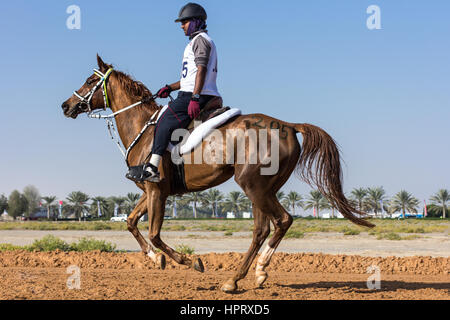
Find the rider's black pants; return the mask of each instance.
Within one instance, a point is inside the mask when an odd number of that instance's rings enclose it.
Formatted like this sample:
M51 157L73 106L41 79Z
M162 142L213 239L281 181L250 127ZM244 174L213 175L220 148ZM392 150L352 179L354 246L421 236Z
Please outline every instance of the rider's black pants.
M170 141L172 133L176 128L186 128L189 124L191 120L190 116L188 114L188 106L193 92L187 92L179 91L177 98L174 101L170 102L168 107L156 123L154 141L152 149L152 154L163 155ZM213 96L207 95L200 95L200 109L202 109Z

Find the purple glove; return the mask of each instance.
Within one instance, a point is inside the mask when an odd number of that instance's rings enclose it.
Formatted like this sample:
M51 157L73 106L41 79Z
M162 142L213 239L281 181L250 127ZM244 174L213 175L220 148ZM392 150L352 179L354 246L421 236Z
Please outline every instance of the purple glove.
M188 113L191 118L191 119L195 119L198 115L200 112L200 106L198 101L195 101L191 100L188 107Z
M167 98L172 90L169 85L164 86L163 88L159 89L157 93L157 97L162 98Z

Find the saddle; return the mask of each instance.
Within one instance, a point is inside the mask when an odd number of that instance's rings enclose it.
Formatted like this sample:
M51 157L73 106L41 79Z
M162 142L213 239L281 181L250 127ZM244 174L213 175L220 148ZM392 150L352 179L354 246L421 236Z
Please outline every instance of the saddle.
M230 107L223 107L223 101L221 97L216 96L210 100L200 112L198 116L190 122L187 128L191 134L194 128L194 123L195 121L199 121L204 122L216 116L217 116L230 109Z

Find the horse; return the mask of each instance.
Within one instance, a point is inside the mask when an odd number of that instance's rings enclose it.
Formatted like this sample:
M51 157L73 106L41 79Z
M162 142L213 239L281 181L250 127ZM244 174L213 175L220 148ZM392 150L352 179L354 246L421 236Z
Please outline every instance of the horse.
M340 161L340 152L333 138L322 129L314 125L306 123L290 123L262 114L240 114L217 128L218 132L224 136L230 131L238 129L245 133L265 131L270 144L278 142L278 171L274 174L261 174L263 168L267 168L265 160L274 150L267 148L256 161L237 161L236 157L231 157L231 161L204 161L199 163L185 162L185 183L187 192L201 191L219 185L233 177L251 202L254 222L252 242L237 272L223 283L221 290L228 293L238 289L238 281L244 278L270 232L270 222L275 231L256 262L256 285L261 288L268 277L266 269L277 247L293 222L293 218L280 203L276 194L295 170L301 179L313 187L317 188L341 214L355 224L370 228L375 226L367 220L367 215L353 207L345 196L342 189L342 173ZM127 161L130 166L140 166L150 153L155 129L155 125L150 125L136 144L135 138L150 119L154 119L161 112L162 106L157 104L146 86L124 73L114 69L112 65L105 63L97 53L97 62L100 72L95 71L78 90L61 105L64 116L75 119L79 114L97 112L108 107L113 111L119 137L125 147L133 146L127 155ZM157 183L145 181L135 183L144 192L127 220L127 227L136 239L144 253L148 255L157 266L164 270L166 262L163 252L179 264L186 265L201 273L205 270L200 258L192 259L186 255L176 251L162 241L160 233L164 218L165 203L168 196L176 193L171 186L173 171L171 154L167 151L160 164L161 181ZM137 228L138 219L148 212L150 245L144 238ZM226 151L225 141L219 139L210 142L205 139L198 147ZM240 150L235 145L233 151L243 151L247 157L252 156L255 151L246 145ZM196 149L184 155L182 159L192 159ZM301 133L303 138L301 148L296 133ZM134 108L126 108L137 101L143 101ZM156 254L154 247L163 251ZM278 132L278 138L271 133ZM104 90L96 90L102 86Z

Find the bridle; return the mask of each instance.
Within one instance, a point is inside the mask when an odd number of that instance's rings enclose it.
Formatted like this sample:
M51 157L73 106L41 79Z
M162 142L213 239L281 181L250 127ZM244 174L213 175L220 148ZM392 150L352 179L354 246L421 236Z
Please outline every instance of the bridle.
M74 91L74 95L80 99L80 106L84 105L88 108L84 109L80 108L82 112L88 112L88 116L92 112L91 105L91 101L93 96L97 89L101 86L103 87L103 92L102 90L104 101L104 109L105 111L108 106L109 108L109 102L107 94L106 86L106 82L109 76L112 72L114 68L109 68L105 74L96 69L94 69L94 74L96 74L100 78L98 82L96 84L85 96L81 96L77 91Z
M129 168L128 157L131 150L137 143L149 126L156 124L158 120L165 110L166 107L164 107L154 113L144 126L136 137L131 143L129 147L126 149L121 145L119 136L112 120L116 115L139 105L143 103L143 100L137 102L108 115L102 115L98 113L105 110L110 106L107 94L107 90L106 83L114 68L110 67L105 74L94 68L94 72L100 79L96 84L86 95L82 96L76 91L74 91L74 95L80 99L80 109L82 112L86 112L89 118L102 119L106 119L107 128L112 140L116 140L116 143L120 151L124 157L127 165ZM104 100L104 106L103 110L99 110L93 111L91 107L91 101L94 94L101 85L103 89L102 91ZM157 94L150 96L153 100L157 98ZM169 95L170 98L173 102L173 98ZM81 107L85 105L85 109Z

